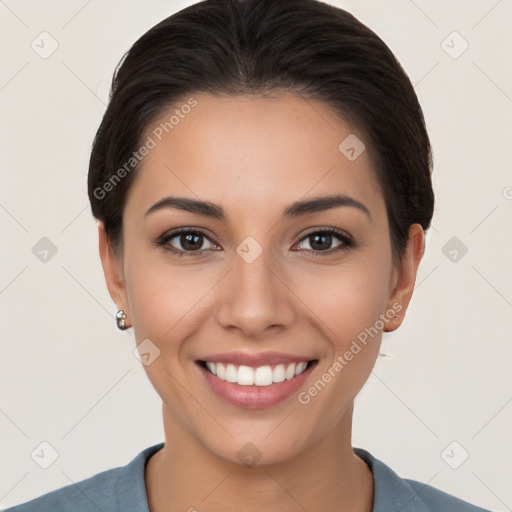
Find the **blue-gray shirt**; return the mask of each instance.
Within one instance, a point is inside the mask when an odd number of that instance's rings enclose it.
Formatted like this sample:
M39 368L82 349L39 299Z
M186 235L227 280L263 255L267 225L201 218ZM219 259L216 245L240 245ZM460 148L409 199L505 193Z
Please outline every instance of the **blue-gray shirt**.
M9 508L4 512L89 512L93 511L110 512L149 512L144 476L145 465L151 456L164 446L163 442L147 448L141 452L129 463L125 466L110 469L96 474L91 477L50 492L25 503ZM433 487L416 481L399 477L392 469L363 449L354 447L354 452L365 461L372 471L374 478L374 501L373 512L490 512L490 511L473 505Z

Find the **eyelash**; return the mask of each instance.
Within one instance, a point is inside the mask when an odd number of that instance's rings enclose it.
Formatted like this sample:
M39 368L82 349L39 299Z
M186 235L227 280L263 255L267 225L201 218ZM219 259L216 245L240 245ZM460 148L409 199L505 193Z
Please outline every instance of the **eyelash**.
M174 238L182 234L191 234L203 236L213 243L210 239L206 232L199 228L183 228L163 234L154 244L158 247L161 247L179 257L186 256L192 256L199 257L204 255L204 253L212 249L205 249L194 251L183 251L167 246L168 242ZM312 231L304 236L300 241L300 243L313 235L322 234L334 234L343 243L335 248L322 251L316 251L309 249L305 249L315 257L322 257L333 254L338 251L346 251L356 246L356 244L353 239L340 230L335 228L324 228L316 231Z

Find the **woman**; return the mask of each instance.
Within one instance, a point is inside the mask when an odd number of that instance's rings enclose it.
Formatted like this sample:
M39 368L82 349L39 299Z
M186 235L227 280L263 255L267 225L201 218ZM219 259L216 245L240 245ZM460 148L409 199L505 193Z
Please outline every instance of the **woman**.
M287 511L348 510L360 512L473 511L484 510L428 485L402 478L364 449L351 447L353 403L376 362L382 334L399 328L410 301L434 208L431 149L421 109L409 79L381 39L347 12L314 0L208 0L184 9L156 25L134 44L115 73L109 104L92 146L88 185L93 214L99 222L100 255L109 292L118 307L117 324L120 329L134 328L140 357L151 383L162 399L165 442L145 449L126 467L115 468L8 510L15 512L81 510L156 512L193 511Z

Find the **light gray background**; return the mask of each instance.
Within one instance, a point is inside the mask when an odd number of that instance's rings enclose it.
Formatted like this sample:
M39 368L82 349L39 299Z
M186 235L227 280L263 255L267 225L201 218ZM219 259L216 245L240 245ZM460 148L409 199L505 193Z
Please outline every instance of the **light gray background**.
M21 502L109 468L128 463L141 449L163 440L160 400L134 355L135 341L132 331L122 332L115 327L114 308L105 284L97 248L97 227L89 209L85 183L90 145L105 108L112 72L122 55L140 35L167 16L194 1L30 1L0 0L0 100L2 120L0 211L1 232L0 301L2 335L0 385L0 509ZM399 58L414 84L422 105L434 149L436 209L411 306L399 331L383 336L382 351L390 357L380 358L369 380L356 400L353 443L370 451L404 477L416 479L493 510L512 510L511 468L512 383L510 322L512 315L512 172L510 147L512 136L512 1L348 0L330 3L347 9L379 34ZM30 456L44 440L58 451L58 459L44 470ZM45 30L58 42L58 49L45 60L30 47ZM59 251L44 264L31 249L46 236ZM453 262L448 242L466 245L467 253ZM464 44L452 32L457 31L470 45L458 58L451 58ZM457 470L449 466L459 463L466 450L470 456Z

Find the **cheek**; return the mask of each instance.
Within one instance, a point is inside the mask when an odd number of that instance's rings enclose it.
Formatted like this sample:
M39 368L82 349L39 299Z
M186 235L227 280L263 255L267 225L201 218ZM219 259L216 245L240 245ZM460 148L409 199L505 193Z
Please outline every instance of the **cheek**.
M319 272L302 279L299 272L294 280L294 291L318 319L322 330L330 340L338 340L335 345L343 345L350 339L356 338L361 331L374 325L379 316L384 310L388 296L389 269L384 258L374 258L370 255L366 258L360 258L357 262L353 260L346 264L324 268Z
M305 406L311 415L311 428L316 428L314 419L320 415L323 419L322 428L326 431L337 423L369 377L378 356L382 335L383 323L379 316L384 312L386 296L384 292L387 282L377 267L365 267L356 271L353 267L335 273L323 282L317 282L316 293L309 293L307 305L315 314L309 316L317 325L329 347L324 361L310 387L303 390L298 397L299 403Z
M180 323L190 323L190 318L201 309L201 300L211 285L212 275L207 276L190 265L173 265L165 261L159 251L154 250L144 254L144 251L132 251L133 258L126 262L126 272L127 288L133 322L141 336L163 341L171 337L175 339L180 329Z
M149 339L153 345L140 345L149 347L151 361L143 366L149 380L158 394L176 417L180 417L185 423L186 417L184 412L192 407L189 396L181 391L182 383L186 381L183 353L183 349L188 347L186 341L193 332L190 327L195 312L200 310L201 296L205 294L204 289L190 271L184 271L177 266L172 266L153 254L132 250L131 259L127 259L125 264L126 282L136 344L145 343Z

